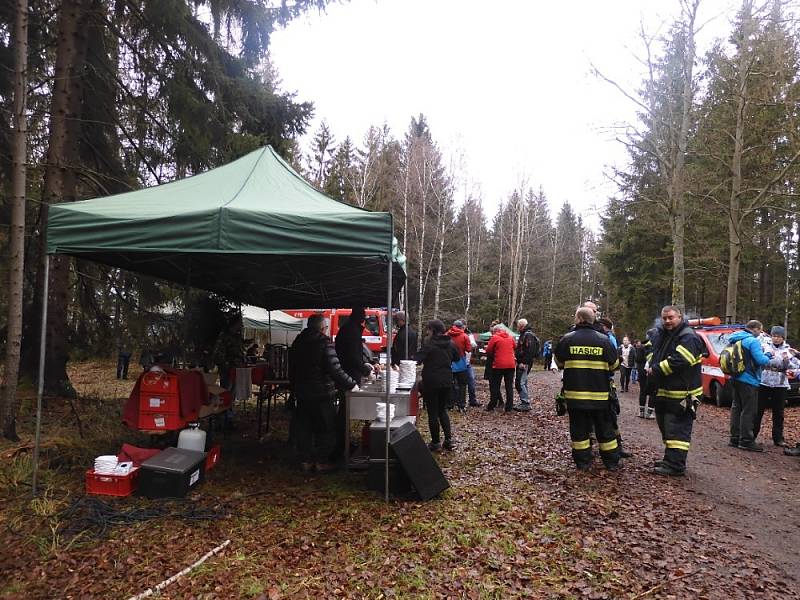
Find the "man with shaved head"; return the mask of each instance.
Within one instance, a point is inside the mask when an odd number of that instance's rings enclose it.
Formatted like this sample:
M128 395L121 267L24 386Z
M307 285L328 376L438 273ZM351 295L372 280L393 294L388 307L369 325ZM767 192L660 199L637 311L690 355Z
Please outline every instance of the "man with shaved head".
M575 327L564 335L557 345L554 354L557 364L564 369L563 384L563 395L566 400L570 423L570 435L572 443L572 455L578 470L590 470L592 461L591 434L593 428L599 444L600 455L606 468L613 471L619 468L619 450L609 404L610 390L610 375L618 366L617 350L610 341L608 337L594 328L595 312L592 308L584 306L577 310L575 316Z

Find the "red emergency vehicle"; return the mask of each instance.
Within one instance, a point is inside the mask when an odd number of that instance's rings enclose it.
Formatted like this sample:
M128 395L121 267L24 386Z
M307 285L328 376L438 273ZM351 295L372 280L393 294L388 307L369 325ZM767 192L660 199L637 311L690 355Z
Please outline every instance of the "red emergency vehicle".
M730 389L725 385L731 377L723 373L719 365L719 355L723 348L728 345L731 334L744 328L744 324L731 324L723 325L718 316L705 319L689 319L688 323L703 340L707 349L708 356L703 358L701 364L701 377L704 396L719 406L730 406L731 402ZM800 378L796 377L789 381L790 387L787 398L795 401L800 395Z
M729 390L725 385L731 377L723 373L719 365L719 355L723 348L728 345L730 335L742 329L745 325L737 324L722 325L718 317L703 319L689 319L688 323L705 343L707 354L701 361L701 375L703 395L718 406L729 406L731 402Z
M368 347L374 352L385 352L387 347L387 313L385 309L365 308L366 315L365 324L362 335ZM323 314L329 324L328 334L334 340L339 330L346 322L352 312L351 308L335 308L333 309L282 309L288 314L294 317L303 319L303 327L307 325L308 318L314 314Z

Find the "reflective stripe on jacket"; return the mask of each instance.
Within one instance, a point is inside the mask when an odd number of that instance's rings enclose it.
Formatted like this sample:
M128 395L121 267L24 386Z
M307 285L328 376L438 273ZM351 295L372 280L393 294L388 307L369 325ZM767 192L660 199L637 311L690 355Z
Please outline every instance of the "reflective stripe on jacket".
M617 369L619 365L617 350L606 335L598 332L590 325L582 323L563 336L555 348L554 357L559 366L564 369L563 386L568 408L583 410L607 410L610 389L609 373Z
M662 400L673 400L677 402L684 400L687 396L701 397L703 393L701 379L701 361L706 349L705 345L698 335L682 321L674 333L659 327L652 341L653 347L650 363L657 381L656 398Z

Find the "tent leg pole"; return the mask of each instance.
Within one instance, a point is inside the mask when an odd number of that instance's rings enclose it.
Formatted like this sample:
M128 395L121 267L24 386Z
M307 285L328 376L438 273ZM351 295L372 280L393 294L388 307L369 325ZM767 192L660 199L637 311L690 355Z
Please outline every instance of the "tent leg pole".
M390 416L390 397L391 345L392 319L392 262L390 253L389 257L387 291L387 338L386 361L384 377L385 387L386 426L385 445L385 501L389 503L389 460L390 424L391 420Z
M35 427L35 439L33 456L32 475L32 494L35 498L38 493L38 472L41 430L41 419L43 399L44 383L44 372L46 349L46 337L47 317L49 298L49 270L51 259L50 255L47 255L44 262L44 274L40 344L40 353L38 374L37 403Z

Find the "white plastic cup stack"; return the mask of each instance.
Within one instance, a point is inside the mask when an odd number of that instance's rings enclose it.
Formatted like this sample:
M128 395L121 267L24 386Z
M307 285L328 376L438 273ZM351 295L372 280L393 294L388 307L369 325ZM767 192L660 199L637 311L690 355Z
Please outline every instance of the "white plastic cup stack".
M385 422L386 420L386 403L382 402L378 402L376 405L376 418L378 421ZM390 421L394 419L396 408L394 404L390 403L389 406L389 411Z
M96 474L100 474L109 475L114 473L118 463L117 455L103 455L97 457L94 462L94 469Z
M410 360L401 360L399 368L399 384L406 387L412 386L416 380L416 361Z
M385 390L388 383L390 394L395 392L399 382L399 373L396 371L390 370L384 374L384 378L383 381L385 382L382 387Z

